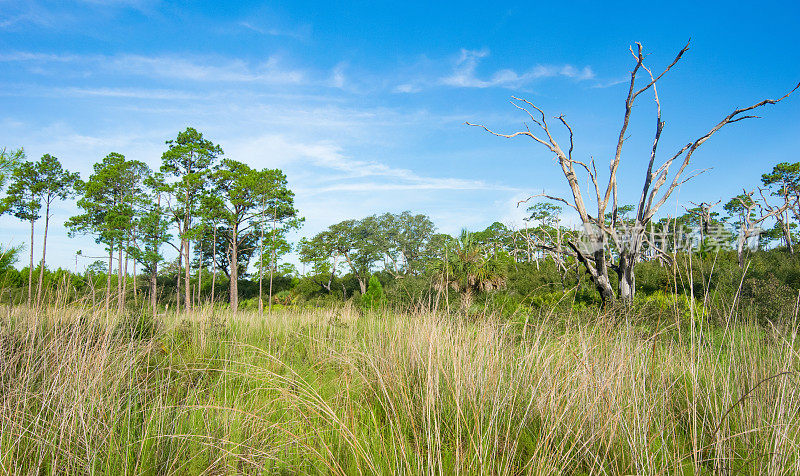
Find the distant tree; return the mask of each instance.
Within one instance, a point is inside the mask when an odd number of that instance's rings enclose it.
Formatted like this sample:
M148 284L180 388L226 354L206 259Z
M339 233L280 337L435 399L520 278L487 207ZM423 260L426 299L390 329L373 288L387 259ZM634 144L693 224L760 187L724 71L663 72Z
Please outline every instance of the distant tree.
M222 220L221 211L223 206L222 199L215 194L212 187L205 190L200 202L199 214L201 219L200 227L201 231L198 241L201 250L200 255L200 267L203 268L208 264L211 268L212 281L211 286L211 306L213 307L215 302L217 273L220 264L217 258L219 251L222 251L223 259L227 253L224 248L218 250L218 234L220 221Z
M170 222L161 203L161 193L157 177L150 175L144 179L145 188L138 201L138 206L136 212L136 218L137 224L136 233L139 245L134 250L134 257L141 264L149 278L149 296L152 315L156 315L158 291L157 287L158 267L163 258L161 247L170 240L171 236L167 232Z
M780 197L786 207L785 211L774 214L782 233L783 240L789 252L793 254L793 247L791 230L792 226L790 215L790 211L792 212L796 221L800 221L800 162L793 163L783 162L774 166L772 172L762 175L761 181L764 186L770 189L773 196Z
M540 226L548 226L555 227L559 221L559 217L562 211L562 207L546 202L540 202L526 208L529 215L526 220L538 222Z
M193 231L193 220L198 214L198 207L208 175L216 159L223 154L221 147L204 138L202 133L190 127L178 134L176 139L167 141L168 150L162 154L162 162L161 171L167 179L174 177L175 181L168 184L165 189L173 195L176 201L171 205L173 215L177 218L178 232L180 242L179 259L184 258L185 272L184 306L187 310L191 308L191 290L189 285L191 276L190 257L190 241L196 237Z
M744 258L745 246L750 238L757 237L763 232L761 225L766 221L784 212L789 205L775 206L769 205L766 198L763 193L763 190L759 189L759 194L755 196L755 191L748 192L744 189L742 194L732 198L723 208L732 216L736 217L736 222L738 226L739 230L737 242L737 250L739 266L744 269Z
M513 239L513 233L507 226L499 222L494 222L482 231L471 233L471 239L487 253L492 256L496 256L501 252L512 253L514 248Z
M223 159L219 167L214 170L211 178L213 185L213 193L220 198L219 208L216 212L227 233L218 233L223 239L227 238L225 249L229 251L230 305L235 315L238 308L238 281L240 277L240 252L247 239L256 240L253 228L256 223L253 219L259 214L259 190L262 185L258 182L264 178L247 165L243 163L229 159Z
M29 248L30 254L28 280L28 292L27 301L29 307L32 303L33 275L34 233L35 223L40 217L41 204L39 192L40 182L37 168L35 163L27 161L18 164L13 170L7 196L3 200L3 208L10 212L16 218L29 222L31 227Z
M378 220L374 215L361 220L346 220L330 226L326 235L336 253L344 258L348 264L353 275L359 284L361 294L366 292L368 278L373 265L381 256L381 252L377 238L379 234Z
M12 176L15 168L21 163L25 161L26 156L23 148L12 150L3 147L0 151L0 192L2 192ZM4 201L0 200L0 214L5 213L6 209L4 203Z
M499 288L505 285L506 279L506 271L502 263L494 256L487 253L468 231L463 230L457 240L453 240L448 247L445 259L439 262L435 268L443 286L449 286L461 293L463 311L467 313L473 301L475 293Z
M401 277L407 274L418 274L423 271L425 250L435 230L435 226L428 216L420 214L413 215L408 210L398 214L386 213L376 217L377 222L376 239L384 260L384 268L396 277Z
M75 187L79 180L79 175L65 170L59 160L49 154L45 154L35 165L36 169L37 183L35 190L45 205L45 224L42 253L36 299L37 305L41 303L43 279L45 269L46 249L48 232L51 215L51 205L57 200L63 201L75 195Z
M254 190L260 211L256 217L259 236L259 258L257 264L259 279L259 313L263 314L263 282L265 257L269 271L269 312L272 308L273 281L279 258L292 250L285 235L290 231L297 229L302 225L303 219L298 216L298 211L294 206L294 194L289 188L286 176L280 169L265 169L254 173L257 186Z
M534 230L530 230L527 226L523 229L521 235L526 245L529 259L533 256L538 270L540 254L539 250L550 255L561 271L562 277L566 270L563 246L564 234L561 225L561 219L562 207L546 202L540 202L526 208L529 215L524 221L535 224Z
M112 152L93 166L93 173L86 182L80 182L79 187L81 197L76 204L84 212L71 218L65 223L72 236L78 233L94 235L97 243L105 245L108 253L108 269L106 287L105 312L109 314L111 291L111 272L113 268L114 250L118 253L117 312L121 312L125 304L125 298L123 290L124 273L123 264L123 252L128 250L136 224L136 211L144 193L143 179L150 174L149 168L141 161L127 160L124 155Z
M311 281L318 285L323 290L328 293L332 292L332 283L338 272L339 260L339 256L334 246L334 241L327 230L316 235L312 239L302 238L298 244L298 252L300 262L311 267L309 275Z
M689 208L685 208L686 214L682 217L682 222L698 230L700 234L700 242L702 246L709 234L711 225L717 221L716 218L720 215L716 212L711 212L714 207L721 203L721 199L714 203L701 202L700 204L689 202L695 207Z

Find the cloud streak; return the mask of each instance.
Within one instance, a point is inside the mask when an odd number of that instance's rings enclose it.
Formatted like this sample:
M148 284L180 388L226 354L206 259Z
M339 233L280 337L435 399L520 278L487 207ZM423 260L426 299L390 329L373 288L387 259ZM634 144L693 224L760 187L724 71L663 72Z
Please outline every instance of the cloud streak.
M548 78L564 78L576 81L584 81L596 78L595 74L590 66L579 68L570 64L539 64L524 72L520 72L507 68L497 70L484 76L480 75L478 71L481 61L490 55L489 49L474 50L462 49L450 72L436 76L432 79L428 77L419 77L399 83L391 90L395 93L415 93L431 87L478 88L520 88L536 80Z
M154 56L135 55L127 54L114 56L92 55L54 54L34 52L13 52L0 55L0 62L31 63L41 75L47 73L43 66L49 64L68 64L72 67L82 67L85 75L95 75L102 72L117 74L202 82L257 83L284 84L302 84L307 82L307 73L301 70L285 67L277 56L272 56L261 62L255 64L238 59L197 57L189 58L168 55Z
M568 64L564 65L538 65L522 74L510 69L502 69L495 72L486 79L480 79L475 73L481 59L489 56L489 51L485 49L481 50L472 50L462 49L460 56L451 75L440 79L440 83L447 86L472 88L504 87L509 88L520 87L534 80L542 78L563 77L580 81L594 78L594 73L588 65L580 69Z

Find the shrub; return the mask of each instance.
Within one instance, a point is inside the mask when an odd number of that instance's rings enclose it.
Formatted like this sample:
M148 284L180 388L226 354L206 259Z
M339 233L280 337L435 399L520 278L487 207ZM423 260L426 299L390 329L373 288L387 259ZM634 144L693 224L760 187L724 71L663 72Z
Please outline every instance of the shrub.
M361 301L362 305L365 310L374 310L383 307L385 304L386 300L383 288L377 276L373 275L369 281L367 291L361 297Z

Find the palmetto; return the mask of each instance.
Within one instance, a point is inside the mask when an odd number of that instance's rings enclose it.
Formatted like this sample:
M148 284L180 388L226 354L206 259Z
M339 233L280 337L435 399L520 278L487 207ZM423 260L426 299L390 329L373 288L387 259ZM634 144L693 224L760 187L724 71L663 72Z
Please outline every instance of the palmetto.
M496 289L502 287L506 281L506 275L504 267L496 256L490 256L468 231L463 229L459 237L447 244L447 248L444 259L436 263L436 270L441 280L439 285L443 288L448 285L455 290L461 292L463 310L467 312L472 303L474 293Z

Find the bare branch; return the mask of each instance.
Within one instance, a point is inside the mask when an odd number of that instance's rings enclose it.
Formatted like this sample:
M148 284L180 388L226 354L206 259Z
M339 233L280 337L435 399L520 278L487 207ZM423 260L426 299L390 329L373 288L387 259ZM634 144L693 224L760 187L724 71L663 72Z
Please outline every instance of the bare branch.
M643 65L643 67L648 73L653 81L653 86L654 100L657 106L656 123L656 129L653 144L640 199L637 212L637 221L641 224L647 211L645 207L647 195L654 176L652 170L655 161L657 149L662 131L665 124L661 118L661 106L653 76L650 69Z
M544 127L540 121L535 118L529 110L525 108L520 106L514 102L513 101L509 101L510 105L511 104L518 109L522 110L523 111L529 115L530 119L540 127L544 130Z
M470 126L481 127L487 132L498 137L511 138L522 135L528 136L552 150L551 145L541 139L537 137L529 131L519 131L514 133L508 134L504 134L496 132L481 124L476 124L468 122L464 123Z
M545 198L552 201L556 201L564 204L572 208L577 210L576 206L570 203L566 200L562 198L549 195L543 193L540 194L536 194L529 197L523 200L518 201L516 206L518 208L520 204L525 203L534 198L538 198L540 197Z
M713 135L723 127L734 122L747 118L749 116L741 116L742 113L759 108L766 105L773 105L778 103L785 99L800 87L800 82L794 88L779 98L775 99L766 99L756 103L748 107L735 109L718 123L708 132L692 143L685 155L684 159L672 182L663 195L650 211L650 216L656 212L666 201L674 190L681 184L681 176L688 165L694 152ZM678 156L683 153L684 149L667 162L670 163ZM654 186L654 192L658 191ZM669 166L664 170L668 171Z
M651 87L669 71L674 65L678 63L683 55L689 48L689 41L684 47L676 56L672 62L661 74L654 78L645 86L635 92L635 81L639 68L643 66L644 57L642 53L643 48L641 44L637 42L638 53L634 54L637 62L631 73L631 76L628 95L625 104L625 112L623 122L618 139L615 155L611 163L609 181L599 214L603 213L612 192L616 187L616 174L619 164L623 145L625 141L625 135L628 127L633 105L637 96Z
M531 102L529 100L512 96L512 99L523 102L527 104L531 107L535 109L540 113L541 117L541 125L542 129L546 132L551 143L551 144L555 145L555 142L551 135L549 131L549 127L546 120L546 117L542 109L537 106Z
M594 187L596 196L599 201L600 198L600 194L598 182L596 176L596 168L594 168L594 161L591 162L592 166L593 166L594 172L584 163L578 160L572 160L572 162L581 166L585 169L589 178L592 182Z
M566 121L563 114L560 115L556 117L561 121L561 122L567 129L569 131L570 145L568 153L568 157L571 161L572 159L572 152L574 147L573 138L573 131Z

